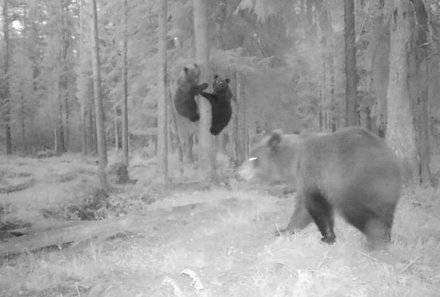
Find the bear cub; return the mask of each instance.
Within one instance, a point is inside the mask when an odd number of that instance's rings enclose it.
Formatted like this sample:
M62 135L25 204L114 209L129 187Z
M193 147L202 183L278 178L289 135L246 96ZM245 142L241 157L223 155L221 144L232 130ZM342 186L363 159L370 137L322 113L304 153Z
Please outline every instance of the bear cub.
M228 124L231 118L232 112L231 102L232 96L232 92L229 86L230 79L221 77L216 74L214 77L212 85L213 93L201 92L200 95L204 97L209 101L211 105L212 119L210 130L212 135L218 135Z
M185 66L179 75L176 81L177 89L175 93L174 100L175 107L178 113L182 116L188 119L192 122L197 122L200 118L196 101L195 100L195 96L199 95L201 91L202 91L208 87L208 83L205 83L198 85L200 74L200 70L197 64Z
M241 166L239 173L244 179L252 179L257 178L263 181L284 181L292 183L297 191L296 204L295 209L287 226L281 233L292 233L296 230L300 230L314 222L322 235L322 241L330 244L335 242L334 223L334 213L338 212L347 222L358 229L366 236L368 247L374 249L382 246L389 241L393 222L394 213L399 199L401 186L400 166L394 153L382 139L361 128L355 127L348 127L333 133L324 133L305 135L289 135L283 134L279 131L273 131L255 150L252 157Z

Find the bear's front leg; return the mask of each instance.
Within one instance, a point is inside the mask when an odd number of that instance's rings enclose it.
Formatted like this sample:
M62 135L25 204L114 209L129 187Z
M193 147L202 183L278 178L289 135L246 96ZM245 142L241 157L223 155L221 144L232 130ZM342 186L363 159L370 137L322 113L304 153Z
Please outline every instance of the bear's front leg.
M333 208L327 201L324 196L317 192L306 193L305 200L306 208L313 219L323 237L321 240L326 243L330 244L334 243L336 238L333 227L334 227L334 213Z
M276 235L290 234L294 234L295 230L299 230L303 229L309 225L313 220L313 219L308 211L305 206L304 200L302 196L298 196L294 211L286 228L278 230L277 229Z

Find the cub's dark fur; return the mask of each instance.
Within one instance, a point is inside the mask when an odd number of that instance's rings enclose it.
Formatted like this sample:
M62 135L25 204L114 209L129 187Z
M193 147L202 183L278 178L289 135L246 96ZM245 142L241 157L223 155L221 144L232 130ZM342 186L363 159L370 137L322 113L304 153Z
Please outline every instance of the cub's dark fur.
M302 229L314 221L322 235L322 241L329 243L334 243L336 237L333 229L334 223L334 211L339 212L345 220L365 234L369 247L375 248L390 240L394 214L399 199L401 184L400 169L396 156L383 140L363 129L355 127L349 127L330 134L298 135L284 135L279 131L275 131L257 147L252 158L242 165L240 173L243 177L249 179L256 177L265 180L293 182L296 187L298 195L295 209L288 225L282 232L291 233L295 230Z
M174 98L175 107L178 113L182 116L189 119L190 121L195 122L199 120L200 116L198 110L197 104L195 100L195 96L199 95L201 91L202 91L208 87L208 83L205 83L198 85L200 74L200 70L197 64L192 64L194 65L185 66L181 73L180 73L176 83L177 87Z
M230 78L223 78L215 74L212 85L213 93L201 92L201 95L209 101L211 105L212 116L212 120L211 124L210 131L212 135L218 135L228 124L231 118L232 112L231 102L232 94L231 90L229 86Z

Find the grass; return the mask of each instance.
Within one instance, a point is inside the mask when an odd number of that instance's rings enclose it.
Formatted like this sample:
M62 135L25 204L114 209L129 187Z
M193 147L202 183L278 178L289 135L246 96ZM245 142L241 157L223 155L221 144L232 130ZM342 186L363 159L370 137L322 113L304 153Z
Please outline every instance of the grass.
M124 234L102 242L91 240L69 248L22 255L17 258L3 261L0 266L0 296L258 296L375 296L440 296L440 208L439 191L434 189L410 188L405 189L396 214L392 243L387 251L367 252L363 247L365 240L359 232L337 217L336 226L337 241L333 246L320 243L320 236L315 226L311 226L293 236L273 237L275 229L286 225L293 209L294 197L281 199L239 183L234 183L232 189L216 188L209 190L193 190L177 191L141 208L146 210L188 205L198 203L204 207L202 211L195 211L186 217L172 216L162 218L139 234ZM139 179L139 183L121 194L121 198L138 195L148 191L147 181L141 175L152 176L151 172L143 173L140 166L134 170L133 177ZM74 177L63 183L57 183L56 187L69 187L85 177L83 170L71 169L77 173L70 175L67 167L59 168L60 176ZM43 176L39 183L47 182L42 174L31 172L36 176ZM8 197L8 203L14 203L13 197ZM0 204L3 204L4 195L0 195Z

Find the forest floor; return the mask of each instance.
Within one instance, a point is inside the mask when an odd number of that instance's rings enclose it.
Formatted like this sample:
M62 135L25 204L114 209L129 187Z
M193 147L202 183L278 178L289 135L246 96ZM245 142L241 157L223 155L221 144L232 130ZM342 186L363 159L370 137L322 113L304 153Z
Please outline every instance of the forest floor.
M95 219L135 215L146 215L155 210L172 210L137 232L122 232L106 239L91 239L68 246L23 253L17 256L0 258L0 296L206 296L277 296L375 296L440 296L440 190L405 188L396 214L392 242L387 251L369 252L364 249L365 240L359 232L337 217L336 224L337 242L333 245L321 244L319 231L312 225L299 233L291 236L273 237L275 229L285 227L293 210L295 195L276 188L266 188L230 179L222 185L208 186L194 182L190 174L177 179L179 182L165 188L159 184L153 161L144 161L139 158L131 162L130 177L138 180L137 184L115 187L110 197L106 199L105 209L93 212ZM84 206L98 196L94 161L75 155L41 159L0 157L0 230L19 228L42 228L92 216ZM0 248L7 239L0 239ZM14 189L7 194L5 189Z

